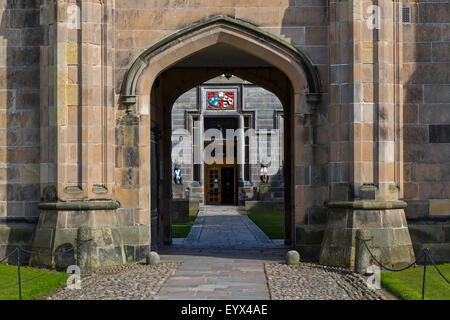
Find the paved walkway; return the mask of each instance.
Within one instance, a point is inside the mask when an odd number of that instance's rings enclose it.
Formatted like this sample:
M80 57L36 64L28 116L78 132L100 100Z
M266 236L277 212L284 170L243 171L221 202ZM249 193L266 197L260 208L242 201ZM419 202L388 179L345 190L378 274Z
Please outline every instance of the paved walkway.
M238 300L257 299L270 299L269 291L264 269L264 262L271 261L282 261L285 253L288 249L284 247L283 241L272 241L245 215L239 214L236 207L224 206L205 206L199 213L194 225L186 239L175 239L174 244L161 251L163 261L178 261L183 262L173 276L168 279L154 299L234 299Z
M260 229L244 214L240 214L237 207L231 206L206 206L201 208L192 228L186 239L174 239L173 243L176 248L194 248L217 249L221 248L232 249L275 248L280 248L284 247L283 240L277 240L273 241L266 236L264 232Z
M282 263L287 249L278 241L271 241L245 216L240 214L235 207L206 207L199 215L191 232L186 240L178 241L160 251L163 263L153 266L137 263L99 271L82 280L82 290L63 289L51 295L46 299L185 299L189 300L202 299L234 299L238 300L277 299L377 299L382 298L375 292L367 289L366 281L356 274L337 268L329 268L314 264L302 263L298 266L288 266Z

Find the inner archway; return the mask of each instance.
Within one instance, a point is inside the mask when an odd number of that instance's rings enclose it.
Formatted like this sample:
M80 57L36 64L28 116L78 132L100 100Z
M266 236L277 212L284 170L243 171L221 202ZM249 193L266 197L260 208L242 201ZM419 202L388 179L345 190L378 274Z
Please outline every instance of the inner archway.
M285 243L292 246L295 241L295 216L305 216L307 204L301 194L310 183L304 172L307 167L305 153L303 147L303 117L309 108L308 103L312 101L316 102L320 92L317 74L307 58L288 44L279 39L252 26L229 18L217 17L182 31L162 41L145 52L137 59L128 73L124 86L122 102L127 108L127 113L135 113L140 116L139 129L139 149L149 153L153 148L152 156L141 156L139 166L140 176L144 180L151 174L147 168L151 168L152 180L147 207L158 218L153 219L152 238L157 234L158 243L171 243L171 210L172 180L171 115L172 105L179 96L191 88L219 75L229 73L251 82L274 93L282 103L284 116L284 135L285 217ZM146 130L152 130L154 139L147 146L143 143ZM205 57L211 57L211 49L219 53L209 61L205 61ZM139 202L144 207L147 199L144 192Z
M283 125L284 119L282 103L273 93L250 82L233 75L229 70L223 74L207 81L183 93L176 101L171 109L172 153L172 232L177 244L186 244L211 247L223 246L240 248L244 245L248 247L271 243L268 237L261 233L243 213L250 213L249 217L263 223L271 239L285 239L284 222ZM198 58L209 56L209 67L220 70L223 59L241 64L251 58L249 65L268 70L269 65L252 57L233 52L224 46L218 46L221 52L216 55L204 55L214 50L204 50ZM191 74L189 65L196 65L196 58L176 65ZM192 224L197 210L199 214L191 233L187 233ZM255 237L250 230L255 230L261 237ZM236 55L240 60L233 59ZM215 236L208 237L208 233ZM260 220L263 215L264 221Z

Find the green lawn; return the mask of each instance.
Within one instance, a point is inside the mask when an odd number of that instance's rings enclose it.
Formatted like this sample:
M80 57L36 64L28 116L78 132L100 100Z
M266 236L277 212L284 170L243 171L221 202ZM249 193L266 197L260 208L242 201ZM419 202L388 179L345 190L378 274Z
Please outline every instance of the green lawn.
M69 276L67 273L60 273L39 269L25 267L21 269L22 293L22 299L35 299L60 287L65 284ZM18 300L19 298L18 277L17 266L8 265L4 264L0 264L0 300Z
M383 272L381 275L381 280L384 287L400 298L406 300L422 300L422 294L423 268L419 268L409 269L398 272ZM439 274L434 267L428 265L426 273L425 290L425 300L450 300L450 286ZM450 279L450 264L437 265L447 279Z
M183 224L173 224L172 227L172 238L186 238L189 233L193 223L197 217L198 211L190 214L189 217L191 223Z
M271 239L284 239L284 212L285 211L281 210L262 208L254 208L247 211L247 216Z

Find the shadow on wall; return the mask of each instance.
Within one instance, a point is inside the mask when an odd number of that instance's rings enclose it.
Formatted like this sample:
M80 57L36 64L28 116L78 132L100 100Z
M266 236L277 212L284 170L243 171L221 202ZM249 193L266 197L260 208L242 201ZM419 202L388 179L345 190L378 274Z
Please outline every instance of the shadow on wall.
M32 1L0 0L0 7L0 66L0 186L0 257L14 250L18 244L30 250L35 226L39 215L38 205L40 198L40 47L42 39L42 31L39 24L39 1Z
M424 219L428 217L429 207L429 199L450 199L450 173L448 161L450 154L450 75L450 57L448 29L444 23L450 23L450 15L444 16L445 8L438 8L438 6L446 7L450 14L450 3L431 4L421 3L410 5L411 11L411 24L404 24L404 55L403 68L404 90L404 110L403 114L404 130L405 196L408 201L407 218L414 219Z
M305 151L310 153L312 163L308 177L311 186L304 188L304 213L297 213L295 220L297 245L314 246L315 250L301 249L303 255L317 255L321 244L322 230L327 220L327 209L324 205L324 201L328 199L328 173L329 149L328 140L329 130L328 123L329 101L328 95L329 85L329 66L330 62L329 53L329 0L313 0L309 1L297 0L290 0L289 7L285 10L279 35L308 57L319 74L321 93L321 103L317 110L317 114L309 118L310 115L304 115L303 121L305 133L304 137ZM304 236L309 234L312 226L316 237ZM310 242L309 238L316 238ZM311 120L315 125L311 126Z
M310 1L296 0L290 0L289 6L284 12L281 23L280 36L307 56L317 69L320 76L322 91L326 94L322 98L322 106L326 107L326 101L328 89L328 74L329 56L328 39L329 13L328 0L314 0Z
M450 207L450 55L450 27L450 3L419 3L407 4L411 9L411 23L403 24L403 88L404 108L403 112L404 160L404 197L408 204L406 216L411 237L416 255L425 247L430 248L434 259L438 262L450 262L450 230L448 226Z

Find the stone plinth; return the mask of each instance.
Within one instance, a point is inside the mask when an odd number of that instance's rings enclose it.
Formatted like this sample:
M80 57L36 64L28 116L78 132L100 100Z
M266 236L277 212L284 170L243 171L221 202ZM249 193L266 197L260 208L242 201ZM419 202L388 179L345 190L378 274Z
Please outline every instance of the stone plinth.
M187 223L190 221L189 218L189 211L190 205L189 200L181 199L176 199L172 200L172 222L175 224L183 223Z
M183 184L172 184L172 189L173 199L185 199L185 188Z
M245 201L245 210L248 210L256 208L266 208L272 210L284 210L285 208L285 204L284 202L274 201Z
M41 254L33 254L30 259L30 265L65 270L69 265L76 264L81 261L89 261L90 266L83 266L87 269L94 269L104 267L121 265L127 262L143 259L149 254L150 230L148 225L131 225L121 224L117 211L119 203L111 201L84 202L71 202L40 203L41 211L32 248L33 251ZM84 241L80 244L80 228L83 228L84 240L89 240L89 245ZM77 257L78 251L78 246L83 246L84 257ZM89 257L85 257L88 245Z
M356 235L358 230L364 230L364 234L371 239L368 244L375 257L386 266L396 268L408 265L415 260L414 253L403 209L406 205L403 201L339 201L329 202L328 219L323 238L319 262L325 265L331 265L354 269L357 244L357 239Z
M271 186L270 184L262 183L259 186L259 193L258 200L263 201L270 201L271 199Z
M197 214L199 210L200 206L200 204L199 200L190 199L189 202L189 214L192 215Z

